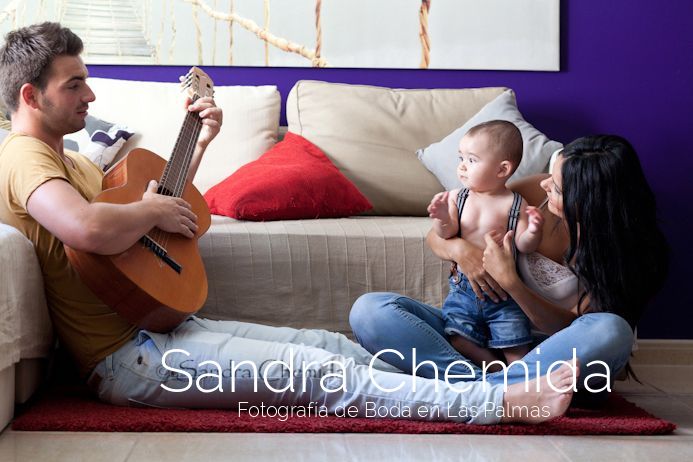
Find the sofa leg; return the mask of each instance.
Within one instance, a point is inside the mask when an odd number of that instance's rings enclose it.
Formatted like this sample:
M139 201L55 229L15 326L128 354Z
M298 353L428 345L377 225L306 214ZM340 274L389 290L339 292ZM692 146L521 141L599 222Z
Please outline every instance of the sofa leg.
M0 432L11 422L14 414L15 394L15 365L13 364L0 371Z

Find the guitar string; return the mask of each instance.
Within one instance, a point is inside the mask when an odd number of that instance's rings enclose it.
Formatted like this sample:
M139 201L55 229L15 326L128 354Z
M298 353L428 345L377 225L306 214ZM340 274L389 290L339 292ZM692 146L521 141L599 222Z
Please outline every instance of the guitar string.
M194 148L202 128L202 123L198 113L187 113L172 154L174 162L169 162L162 178L161 184L165 185L162 192L169 193L174 197L181 197L185 186L190 163L194 152ZM170 234L156 229L157 239L164 249L168 244ZM182 143L187 138L187 145L182 158L182 163L180 155ZM173 178L176 180L171 188L168 187L169 174L173 173ZM195 94L192 99L191 104L197 101L201 96ZM190 74L185 80L190 79Z
M163 175L159 181L158 188L164 195L169 195L165 192L170 190L167 186L169 177L173 168L173 163L169 160L166 165ZM186 114L183 125L180 130L173 148L170 158L171 159L175 160L177 149L180 145L185 132L186 121L188 120L188 114ZM155 228L150 237L159 244L164 234L159 228Z
M176 160L180 158L180 148L187 136L186 135L189 130L190 113L187 113L183 125L179 133L171 155L171 161L167 162L167 164L158 186L161 193L165 195L175 195L174 187L169 187L169 179L173 173L173 175L180 175L178 166ZM157 228L150 234L152 239L161 245L165 246L164 237L167 233Z
M186 113L186 117L184 119L184 123L177 137L176 142L174 145L174 148L170 157L172 159L174 158L175 150L180 144L182 138L184 134L184 130L185 124L188 118ZM162 177L159 184L160 188L161 186L168 182L168 178L171 167L171 162L167 163L167 164ZM183 83L187 82L191 77L190 71L185 77ZM189 83L183 86L188 89Z
M198 113L189 113L190 118L186 118L187 128L192 127L192 132L188 138L188 144L185 151L185 156L182 164L178 166L180 171L178 173L177 181L174 190L176 196L181 197L185 186L190 163L193 155L194 155L194 148L202 128L202 123Z
M176 185L179 180L181 169L179 165L181 157L181 147L187 139L189 149L189 141L190 113L187 113L185 119L172 153L171 158L167 165L165 173L165 179L162 178L161 185L161 193L168 196L176 197ZM165 248L168 242L168 233L157 228L155 232L157 243ZM177 179L173 185L169 185L169 178Z
M161 193L174 197L181 197L186 184L187 173L194 152L194 148L196 144L203 125L198 113L192 113L188 112L184 120L183 125L179 133L171 155L171 159L167 164L158 185ZM152 239L165 250L168 244L169 238L171 233L165 232L156 227L152 234ZM187 144L186 148L183 152L182 163L180 160L181 147L187 139ZM168 187L169 179L172 174L175 181L171 189ZM192 104L198 100L201 96L193 96L191 103ZM159 260L159 266L164 264ZM190 87L189 83L186 88Z
M188 113L184 122L184 126L181 130L181 135L186 132L187 145L183 151L184 154L181 162L174 162L173 168L175 175L172 177L176 180L170 193L174 197L181 197L186 184L187 174L192 157L194 153L194 148L202 128L202 122L197 113ZM170 233L163 233L162 241L162 245L165 249L169 241ZM180 153L180 147L177 142L177 146Z
M182 194L187 182L187 175L189 168L190 162L194 153L194 150L202 125L198 115L191 113L186 125L186 130L189 131L192 125L192 133L190 133L187 139L187 145L184 153L183 161L176 166L177 170L176 183L173 188L173 193L174 197L182 197ZM168 233L165 238L165 243L168 243Z

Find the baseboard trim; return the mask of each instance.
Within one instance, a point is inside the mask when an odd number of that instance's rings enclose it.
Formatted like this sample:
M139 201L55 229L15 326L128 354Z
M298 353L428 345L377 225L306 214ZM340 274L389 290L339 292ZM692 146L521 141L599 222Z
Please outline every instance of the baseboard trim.
M637 350L633 352L632 364L649 365L693 366L693 340L687 339L638 339L637 344Z

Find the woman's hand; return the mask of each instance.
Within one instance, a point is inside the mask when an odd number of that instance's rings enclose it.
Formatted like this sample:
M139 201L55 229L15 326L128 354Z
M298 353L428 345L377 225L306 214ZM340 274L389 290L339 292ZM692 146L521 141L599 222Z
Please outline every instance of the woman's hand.
M502 238L502 247L498 244L501 236L498 232L493 231L485 234L486 247L483 253L483 268L487 271L489 275L499 283L501 287L507 291L512 291L512 289L520 280L517 271L512 249L513 231L508 231Z
M454 261L457 265L460 271L467 277L474 292L479 299L484 299L484 293L496 303L501 300L507 300L508 295L495 280L484 268L482 262L482 250L461 238L443 239L437 236L435 232L431 231L428 236L427 241L432 250L440 257L444 259Z

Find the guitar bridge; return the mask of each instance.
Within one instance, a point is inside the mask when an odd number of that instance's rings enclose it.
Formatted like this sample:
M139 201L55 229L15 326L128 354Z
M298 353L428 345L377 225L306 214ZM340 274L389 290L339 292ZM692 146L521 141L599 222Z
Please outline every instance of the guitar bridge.
M182 266L173 259L169 257L166 250L159 244L155 241L150 238L149 236L145 235L139 240L145 247L151 251L165 263L175 271L180 274L182 271Z

